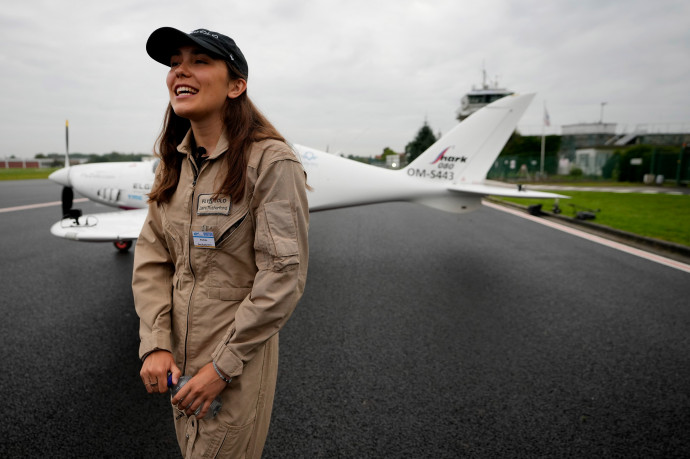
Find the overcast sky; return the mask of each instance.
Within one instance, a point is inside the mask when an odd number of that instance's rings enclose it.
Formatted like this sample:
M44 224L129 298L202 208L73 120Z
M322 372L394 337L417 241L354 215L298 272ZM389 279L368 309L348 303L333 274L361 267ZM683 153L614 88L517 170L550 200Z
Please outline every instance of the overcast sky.
M64 152L64 120L70 121L70 152L151 152L167 105L166 68L147 57L144 44L152 30L168 25L188 32L200 26L233 36L247 58L250 72L248 94L289 141L344 154L377 155L387 146L401 152L427 119L434 132L446 132L456 124L455 115L462 95L481 82L483 65L491 79L518 93L538 93L519 126L524 133L540 133L545 102L555 134L561 124L600 121L602 102L604 120L631 130L636 124L652 124L651 129L690 129L690 6L688 0L481 0L344 0L160 1L26 0L5 3L0 13L0 84L3 94L0 113L0 156L32 157L37 153Z

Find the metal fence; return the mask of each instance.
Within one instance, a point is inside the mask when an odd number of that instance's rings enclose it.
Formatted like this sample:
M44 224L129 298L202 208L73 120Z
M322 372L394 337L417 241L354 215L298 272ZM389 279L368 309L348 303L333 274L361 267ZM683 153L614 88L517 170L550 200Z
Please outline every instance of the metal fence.
M495 161L487 175L487 179L500 180L511 180L515 179L522 180L533 180L541 177L541 160L540 156L501 156ZM545 176L557 175L558 171L558 160L553 157L546 157L544 163L543 171Z

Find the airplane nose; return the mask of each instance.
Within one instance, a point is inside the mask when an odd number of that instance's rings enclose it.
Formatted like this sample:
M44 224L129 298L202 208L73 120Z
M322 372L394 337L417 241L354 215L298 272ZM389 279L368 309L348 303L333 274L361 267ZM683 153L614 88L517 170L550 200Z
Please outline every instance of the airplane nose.
M48 178L53 181L64 186L70 186L69 173L69 168L62 168L57 170L50 174Z

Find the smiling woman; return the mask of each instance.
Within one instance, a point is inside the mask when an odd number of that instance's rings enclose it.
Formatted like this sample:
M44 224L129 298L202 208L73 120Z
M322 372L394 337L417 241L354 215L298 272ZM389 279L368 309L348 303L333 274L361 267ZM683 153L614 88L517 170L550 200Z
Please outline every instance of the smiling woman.
M228 68L224 61L212 58L205 50L192 46L182 46L171 56L170 69L166 81L168 87L170 100L173 109L176 114L193 122L205 132L216 132L222 121L218 114L222 112L223 107L227 98L235 99L245 91L247 84L243 78L231 78Z
M140 319L141 379L149 393L164 393L183 376L192 377L172 397L175 427L181 451L185 457L260 457L268 431L277 375L278 333L291 314L305 289L308 255L308 210L305 173L293 150L247 97L248 65L233 39L219 33L200 28L188 34L169 27L155 30L146 44L150 57L170 68L166 80L170 101L156 150L161 159L149 198L148 216L137 242L132 283L136 309ZM221 410L208 416L210 406L220 396Z

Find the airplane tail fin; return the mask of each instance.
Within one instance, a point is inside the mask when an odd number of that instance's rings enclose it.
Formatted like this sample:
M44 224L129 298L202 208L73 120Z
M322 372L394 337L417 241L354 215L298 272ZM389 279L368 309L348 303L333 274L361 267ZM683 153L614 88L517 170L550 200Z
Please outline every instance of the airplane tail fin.
M478 184L483 182L489 170L514 130L519 120L534 97L534 93L518 96L507 96L484 107L460 123L437 141L404 169L408 175L431 181L442 180L457 184Z

